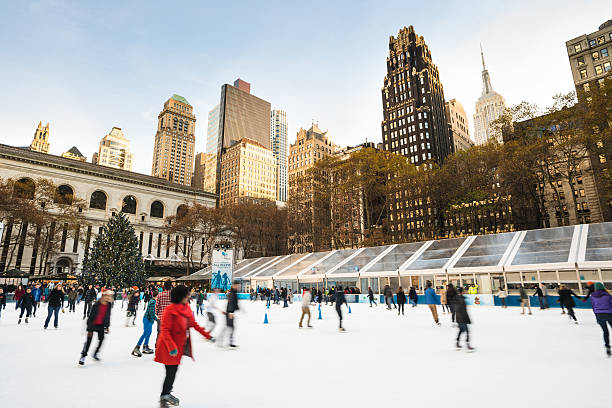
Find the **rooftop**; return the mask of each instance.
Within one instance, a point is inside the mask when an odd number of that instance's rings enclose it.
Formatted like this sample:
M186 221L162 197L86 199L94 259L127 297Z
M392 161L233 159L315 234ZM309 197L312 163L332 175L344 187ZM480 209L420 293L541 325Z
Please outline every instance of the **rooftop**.
M190 106L192 105L183 97L177 94L173 94L171 98L172 99L174 100Z

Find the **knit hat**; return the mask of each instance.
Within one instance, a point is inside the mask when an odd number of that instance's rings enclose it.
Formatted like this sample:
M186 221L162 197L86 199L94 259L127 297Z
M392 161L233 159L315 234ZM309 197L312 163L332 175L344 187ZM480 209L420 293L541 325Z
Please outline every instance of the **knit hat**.
M105 290L104 289L103 295L107 295L111 296L115 294L115 292L109 289Z
M605 288L604 284L600 282L596 282L594 286L594 289L597 290L605 290Z

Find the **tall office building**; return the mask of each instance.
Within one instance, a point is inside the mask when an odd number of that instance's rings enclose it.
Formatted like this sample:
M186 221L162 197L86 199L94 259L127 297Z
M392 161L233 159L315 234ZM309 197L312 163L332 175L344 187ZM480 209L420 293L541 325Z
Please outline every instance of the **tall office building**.
M218 117L219 123L218 127L216 181L215 192L219 195L221 158L224 149L231 147L235 143L245 138L255 141L265 148L270 149L270 103L251 94L250 89L250 84L238 78L233 85L226 84L222 85Z
M273 154L277 162L277 179L278 183L277 190L277 200L285 202L287 201L288 178L287 170L288 162L288 127L286 115L286 112L281 110L275 109L271 111L270 120L270 146Z
M461 103L455 99L446 102L446 112L449 126L452 134L455 152L468 149L474 145L469 135L469 128L467 116Z
M133 155L130 151L129 146L129 142L125 137L121 129L117 127L113 127L109 134L103 137L99 145L99 151L95 153L92 159L93 163L109 167L112 167L132 171L133 163Z
M155 138L152 169L152 176L163 178L176 183L190 186L193 169L193 165L195 138L195 126L196 118L193 113L193 108L184 97L175 94L166 101L162 110L158 116L158 126Z
M204 181L204 190L210 192L216 192L216 182L217 166L219 147L219 127L220 123L219 120L220 106L218 103L208 114L208 120L206 144L206 154Z
M244 137L225 150L221 158L219 207L238 203L245 200L265 200L272 201L276 200L277 194L276 190L277 184L276 176L277 172L277 162L270 149L263 146L257 142Z
M490 139L494 138L501 143L503 142L501 131L490 125L505 113L505 103L504 98L493 90L489 74L484 61L484 55L481 47L481 56L483 69L482 74L483 87L481 96L476 103L475 107L474 122L474 126L475 130L474 135L475 144L480 145L485 143Z
M49 151L49 122L43 127L40 121L35 133L34 137L30 146L30 150L46 153L50 152Z
M566 45L574 82L577 90L581 90L588 91L591 86L597 81L601 81L608 76L612 75L612 59L609 54L612 54L612 20L609 20L599 26L598 30L592 33L579 36L566 42Z
M207 153L197 153L195 156L194 168L192 180L192 187L202 190L204 189L206 169Z
M454 150L446 116L444 94L437 67L432 60L431 53L422 36L417 36L412 26L400 30L397 38L391 36L389 43L389 55L387 59L387 72L382 90L383 114L382 129L383 149L408 157L413 164L420 165L430 160L441 162Z

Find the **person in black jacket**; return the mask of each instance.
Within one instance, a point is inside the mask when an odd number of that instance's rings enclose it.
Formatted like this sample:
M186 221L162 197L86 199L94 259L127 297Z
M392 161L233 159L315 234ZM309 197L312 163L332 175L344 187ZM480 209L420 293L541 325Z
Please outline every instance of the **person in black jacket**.
M140 294L136 288L134 288L133 292L130 294L128 302L127 311L126 315L125 326L128 327L130 318L132 317L132 325L135 325L136 318L137 312L138 304L140 300Z
M467 306L465 302L465 299L462 294L463 290L463 287L457 287L457 294L454 298L454 306L457 325L458 323L459 330L456 341L456 346L457 350L461 349L460 341L462 333L466 332L466 346L468 351L472 351L475 349L470 345L469 332L468 325L471 324L471 321L467 311Z
M342 322L343 318L341 308L342 304L346 304L348 309L348 305L342 289L342 286L338 286L335 290L335 301L336 303L335 308L337 313L339 317L339 332L343 332L347 331L342 327Z
M416 307L418 302L418 296L416 290L414 286L411 286L408 297L412 305L412 307Z
M22 323L21 322L25 310L27 312L25 320L25 323L28 323L28 318L31 316L32 308L34 304L34 297L32 291L30 287L28 287L25 294L22 296L20 304L21 312L18 320L18 324Z
M84 308L83 319L84 319L90 315L91 310L93 302L95 301L97 297L97 293L95 289L94 290L93 285L89 284L87 289L84 293L83 298L84 304Z
M1 286L0 288L0 318L2 310L6 307L6 293L5 295L4 290Z
M235 328L234 325L234 314L239 308L237 292L239 288L239 284L236 282L234 282L227 295L227 303L225 315L226 315L226 325L223 329L223 331L219 337L224 340L226 330L229 331L229 348L237 348L238 346L234 344L233 337Z
M578 322L573 309L575 306L575 302L572 296L579 298L581 298L572 291L572 290L567 288L565 285L561 285L558 292L559 297L557 301L563 306L567 309L567 312L570 318L578 325Z
M456 319L455 300L456 295L457 297L457 291L452 283L447 284L446 298L447 296L447 303L450 309L451 313L452 322L454 323Z
M114 292L108 289L103 292L102 298L92 306L91 311L87 320L87 338L80 356L79 365L84 365L87 354L91 344L94 332L98 334L98 344L93 357L97 361L99 361L99 352L104 339L105 334L109 333L111 309L111 304L113 300Z
M377 305L377 304L375 300L373 291L370 286L369 288L368 286L368 297L370 305L371 308L372 306L372 302L376 307Z
M406 302L406 297L405 292L404 292L402 287L400 286L397 293L398 314L399 317L400 313L400 310L402 315L404 315L404 305Z
M538 298L539 305L541 310L545 309L544 304L543 298L544 296L543 292L540 286L536 286L536 289L533 295L531 296L537 296Z
M47 329L49 323L52 315L54 314L54 326L57 330L58 326L58 318L59 312L63 305L64 297L64 293L61 284L57 284L49 293L47 300L48 302L48 315L45 321L44 329Z

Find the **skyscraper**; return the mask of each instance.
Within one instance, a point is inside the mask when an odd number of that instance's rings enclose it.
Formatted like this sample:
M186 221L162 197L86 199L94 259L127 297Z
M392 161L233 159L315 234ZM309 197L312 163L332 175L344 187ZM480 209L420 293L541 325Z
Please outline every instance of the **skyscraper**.
M175 94L166 101L162 110L158 116L158 125L154 147L152 170L152 175L177 183L190 186L193 169L194 148L195 140L195 126L196 118L193 113L193 108L184 97Z
M133 155L130 151L129 146L129 142L125 137L121 129L117 127L113 127L109 134L103 137L99 145L99 151L94 154L93 162L100 165L132 171L133 161Z
M491 85L490 77L485 65L484 56L481 47L481 56L483 68L482 75L483 87L481 96L476 103L475 108L476 112L473 117L475 130L474 135L475 144L480 145L486 143L489 139L494 138L501 143L503 142L501 132L490 125L505 113L505 102L503 97L494 91Z
M193 187L203 191L205 183L206 167L208 153L197 153L195 156L194 169L192 181L192 187Z
M606 77L612 75L612 46L612 20L608 20L599 26L597 31L577 37L566 42L566 45L574 82L577 90L589 91L590 88L596 81L601 82Z
M85 162L86 162L86 158L79 150L75 145L67 151L62 153L60 157L68 158L74 160Z
M391 36L389 42L389 55L387 59L387 72L382 90L383 114L382 129L383 149L408 157L413 164L420 165L429 160L440 162L454 150L446 116L444 94L437 67L433 63L430 51L422 36L417 36L412 26L400 30L397 38Z
M30 150L37 151L45 153L49 153L49 122L43 127L40 121L37 128L32 142L30 146Z
M205 171L203 187L205 191L216 193L216 182L217 166L219 147L219 127L220 123L219 120L220 106L218 103L208 114L208 120L206 146Z
M288 138L288 127L286 113L281 110L275 109L271 111L270 120L270 146L273 154L277 162L277 200L285 202L287 201L288 177L287 171L288 159L288 146L287 142Z
M461 103L455 99L446 102L446 113L453 140L455 151L466 150L473 146L474 144L470 138L469 133L469 127L466 113Z
M265 148L270 149L270 103L251 94L250 93L250 84L240 79L234 81L234 86L227 84L222 85L218 118L219 124L218 128L217 151L216 184L214 192L220 193L220 179L221 157L223 150L229 148L236 142L244 138L255 141Z

